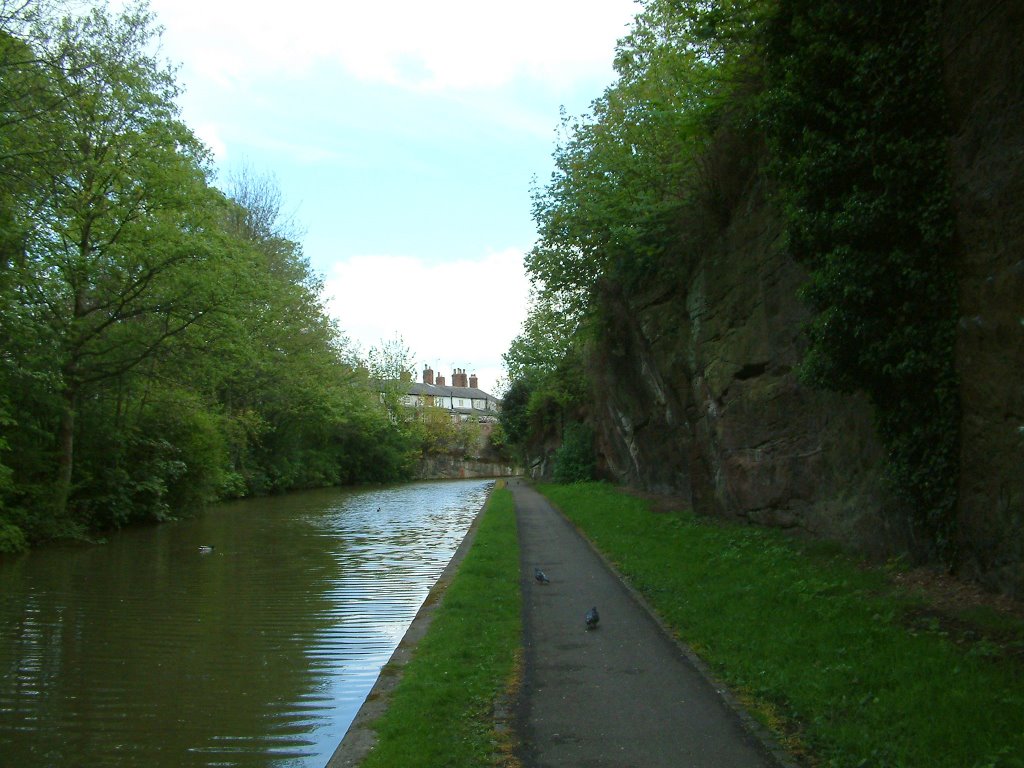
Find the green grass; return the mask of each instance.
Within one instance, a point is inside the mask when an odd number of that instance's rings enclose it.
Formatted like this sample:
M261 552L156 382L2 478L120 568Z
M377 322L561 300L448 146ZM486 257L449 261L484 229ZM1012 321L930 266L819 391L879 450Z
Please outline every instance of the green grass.
M494 702L506 691L516 671L521 639L518 543L514 506L511 493L501 486L493 491L481 518L475 541L447 589L427 634L418 645L390 699L386 712L374 725L379 743L362 764L366 768L478 768L496 763L500 747L494 728Z
M689 514L654 514L642 500L597 483L566 486L543 486L539 489L584 531L687 644L691 646L785 744L810 765L943 768L1024 767L1024 662L1018 653L1024 630L1020 621L1000 618L1001 641L966 639L927 611L919 597L897 591L883 569L869 568L831 547L803 543L778 531L695 518Z

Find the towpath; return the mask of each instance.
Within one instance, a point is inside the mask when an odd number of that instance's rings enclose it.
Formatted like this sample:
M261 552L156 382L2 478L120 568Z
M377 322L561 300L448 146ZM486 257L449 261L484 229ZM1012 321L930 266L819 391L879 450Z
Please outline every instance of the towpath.
M515 499L519 528L524 606L525 666L518 713L521 759L525 768L765 768L782 765L762 741L754 736L731 706L565 518L525 482L513 480L508 485ZM586 629L584 614L595 605L601 620L594 630ZM551 581L540 585L533 576L537 566Z

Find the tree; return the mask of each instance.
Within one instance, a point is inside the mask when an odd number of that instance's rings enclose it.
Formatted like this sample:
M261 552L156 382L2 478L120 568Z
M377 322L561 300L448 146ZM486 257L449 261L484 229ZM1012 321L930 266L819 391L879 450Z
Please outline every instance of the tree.
M0 336L3 340L0 357L0 427L9 435L20 426L15 390L30 390L40 387L28 359L36 357L47 345L22 305L14 267L24 254L31 221L31 202L42 197L46 177L45 170L50 157L45 139L58 102L50 88L46 68L28 40L33 25L45 12L47 3L29 0L0 0L0 161ZM0 437L0 518L4 515L5 498L16 486L6 453L18 449L10 440ZM25 542L20 530L0 519L0 551L19 548Z
M214 237L220 198L207 184L206 150L177 116L177 88L172 71L159 63L150 51L158 34L145 5L136 3L114 18L98 7L81 17L63 19L43 41L43 59L48 64L49 87L58 107L46 138L51 146L48 182L32 205L33 228L26 234L25 248L12 265L12 277L21 304L52 343L51 371L61 406L57 431L58 463L53 502L57 515L64 515L73 480L77 416L84 397L100 383L126 374L216 307L224 287L211 278L210 268L219 255Z
M226 194L212 186L207 151L178 117L175 73L153 54L159 34L144 3L138 3L113 16L103 7L57 21L31 1L10 15L11 4L0 3L0 346L0 551L19 549L24 543L118 527L139 520L164 520L218 498L333 484L404 479L410 474L417 446L395 398L382 403L379 382L412 372L402 343L371 351L369 363L360 360L324 309L322 279L310 269L293 222L281 213L282 197L273 177L244 168L230 179Z
M561 483L571 483L594 480L596 470L595 466L594 439L593 432L587 425L580 423L571 423L565 428L561 444L553 456L552 476L555 481Z
M585 416L588 389L584 361L593 340L606 329L609 307L625 302L654 282L670 284L685 279L707 240L718 233L751 170L720 152L722 137L750 130L760 69L758 33L774 4L765 0L647 0L631 31L617 45L615 63L619 78L593 102L589 113L575 119L562 115L560 142L554 153L555 170L546 186L533 192L533 213L539 237L525 260L535 296L526 323L504 357L512 380L512 412L504 422L510 440L521 448L576 435L569 427Z
M735 0L714 3L672 0L650 0L616 50L615 66L620 78L593 102L589 114L576 118L562 116L562 139L554 154L556 169L546 187L533 193L533 214L540 236L525 261L536 290L553 298L552 304L579 316L592 306L603 282L610 281L628 288L642 283L657 273L661 277L685 261L686 228L703 219L716 219L724 207L724 193L709 150L714 133L727 121L742 122L742 117L731 117L730 98L759 77L755 58L749 55L755 35L769 4L763 0Z
M529 436L529 430L528 407L530 399L530 389L528 381L524 378L515 378L508 388L502 403L502 409L499 416L500 422L508 441L516 447L524 446Z
M381 340L380 346L370 347L366 361L370 376L379 393L390 419L397 425L406 422L403 400L407 391L406 386L415 375L412 353L400 335L396 335L390 340Z

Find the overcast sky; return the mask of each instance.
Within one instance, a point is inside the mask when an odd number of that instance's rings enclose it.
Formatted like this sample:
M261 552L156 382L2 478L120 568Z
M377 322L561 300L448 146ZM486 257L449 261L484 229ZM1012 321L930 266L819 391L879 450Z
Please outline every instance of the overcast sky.
M481 387L492 391L502 370L501 356L524 320L528 287L521 260L536 238L530 211L530 183L549 179L561 106L578 115L614 80L613 49L640 8L633 0L392 0L388 2L336 0L150 0L162 27L164 56L181 65L179 80L187 90L181 101L184 121L212 148L224 175L243 166L274 176L301 231L304 250L315 270L325 278L332 312L347 335L363 352L399 335L412 352L418 371L426 364L450 377L452 366L479 374Z

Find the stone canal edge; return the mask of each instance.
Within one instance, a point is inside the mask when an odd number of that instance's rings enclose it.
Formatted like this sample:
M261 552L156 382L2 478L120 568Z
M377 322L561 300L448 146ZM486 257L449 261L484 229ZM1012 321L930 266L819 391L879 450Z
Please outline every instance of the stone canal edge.
M376 744L376 734L371 725L386 712L391 693L399 683L403 669L411 659L417 645L428 631L444 593L454 577L475 539L481 515L490 497L489 493L487 498L477 513L461 543L431 589L402 639L380 673L376 681L325 768L354 768L360 765Z

